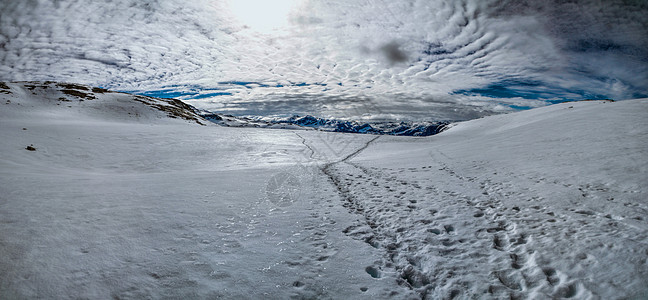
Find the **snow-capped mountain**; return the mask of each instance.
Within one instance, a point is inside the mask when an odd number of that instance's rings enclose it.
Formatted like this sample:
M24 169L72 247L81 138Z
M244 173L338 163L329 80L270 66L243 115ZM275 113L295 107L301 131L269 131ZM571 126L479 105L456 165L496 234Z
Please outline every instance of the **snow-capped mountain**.
M347 120L341 120L320 118L308 115L306 116L295 116L284 118L272 117L274 118L262 117L238 117L230 115L225 115L206 112L200 114L206 119L223 126L246 127L278 128L283 129L314 129L324 131L346 133L372 134L379 135L412 136L428 136L436 134L442 131L450 123L445 121L437 122L374 122L370 123Z

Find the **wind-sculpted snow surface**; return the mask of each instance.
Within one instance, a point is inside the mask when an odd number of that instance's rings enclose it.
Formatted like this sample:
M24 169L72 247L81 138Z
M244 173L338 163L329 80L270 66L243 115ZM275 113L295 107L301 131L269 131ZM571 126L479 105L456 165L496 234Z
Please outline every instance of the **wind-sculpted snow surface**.
M575 102L455 124L437 136L425 137L350 134L309 130L280 130L211 126L197 115L195 120L177 115L194 116L193 110L170 101L134 96L79 85L56 83L0 83L0 274L0 298L103 298L126 299L158 298L399 299L544 299L548 298L603 299L646 298L648 294L648 225L645 183L648 179L648 99L613 102Z

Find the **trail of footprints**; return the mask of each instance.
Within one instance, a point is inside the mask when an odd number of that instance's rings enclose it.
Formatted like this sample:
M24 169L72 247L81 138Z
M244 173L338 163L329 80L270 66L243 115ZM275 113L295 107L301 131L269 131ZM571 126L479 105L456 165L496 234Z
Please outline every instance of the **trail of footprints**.
M396 169L367 168L347 161L331 166L330 172L347 209L360 217L356 224L345 229L344 233L384 251L384 257L373 265L366 268L367 275L375 278L394 277L404 289L393 294L412 295L422 299L448 299L481 296L518 299L523 298L532 290L551 297L571 297L577 294L578 286L568 281L562 273L548 265L538 265L536 252L530 247L533 237L520 228L525 217L518 206L508 209L498 199L521 196L514 189L502 183L461 176L445 165L431 165L420 168ZM443 182L444 187L460 187L461 192L432 185L430 179L436 177L435 182ZM539 222L546 223L541 220L532 220L533 225Z
M493 233L493 244L495 249L509 254L512 269L493 272L499 281L513 292L508 295L512 298L527 298L520 291L529 291L534 290L547 297L558 298L571 298L577 295L582 288L576 280L570 280L561 272L550 266L548 262L540 261L537 251L533 249L529 242L533 237L530 233L537 234L544 236L563 231L565 226L557 223L558 215L538 205L530 206L532 213L524 213L519 206L514 206L507 210L499 199L506 199L510 198L535 203L541 201L542 197L534 196L529 197L509 183L495 182L489 179L479 181L479 188L484 196L481 201L483 210L497 226L486 229L487 233ZM464 181L477 182L477 178L463 177L457 174L450 168L444 165L442 169L452 176ZM586 256L584 253L577 256Z

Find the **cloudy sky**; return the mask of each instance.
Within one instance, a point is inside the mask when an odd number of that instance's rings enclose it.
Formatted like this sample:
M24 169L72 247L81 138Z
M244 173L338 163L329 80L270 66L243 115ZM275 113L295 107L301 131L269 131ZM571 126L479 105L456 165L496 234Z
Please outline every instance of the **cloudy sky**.
M480 0L146 0L0 0L0 80L51 80L77 82L119 90L188 99L198 107L240 115L311 114L336 117L410 119L465 119L501 111L538 106L568 99L626 99L648 96L648 1L641 0L510 1Z

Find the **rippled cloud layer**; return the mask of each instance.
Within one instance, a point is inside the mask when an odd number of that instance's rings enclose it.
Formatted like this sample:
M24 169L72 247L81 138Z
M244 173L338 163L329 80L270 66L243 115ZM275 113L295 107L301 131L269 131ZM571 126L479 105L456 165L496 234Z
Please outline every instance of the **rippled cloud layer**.
M189 99L198 107L236 114L312 114L338 117L416 119L464 119L511 109L532 107L569 99L626 99L648 96L648 4L643 1L555 1L401 0L280 0L272 7L257 1L229 2L225 0L125 0L103 1L79 0L0 0L0 80L52 80L77 82L121 90Z

